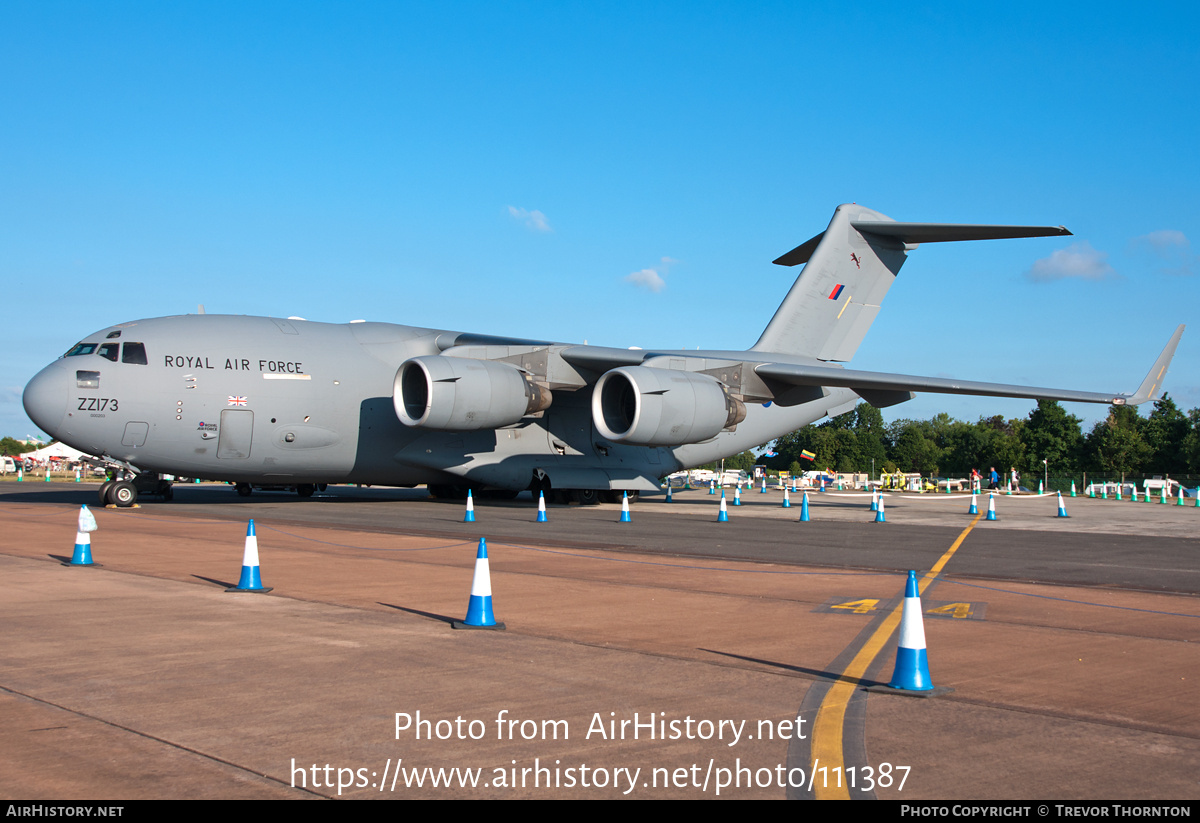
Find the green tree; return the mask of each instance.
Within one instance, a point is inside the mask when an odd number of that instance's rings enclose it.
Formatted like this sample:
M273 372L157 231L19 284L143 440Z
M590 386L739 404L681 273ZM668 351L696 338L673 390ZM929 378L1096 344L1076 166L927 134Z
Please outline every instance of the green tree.
M1140 431L1143 422L1134 406L1112 406L1106 420L1096 424L1087 438L1084 447L1088 463L1093 470L1113 474L1142 472L1152 453L1151 449L1146 443Z
M1028 420L1023 428L1021 435L1025 453L1025 460L1019 467L1025 472L1040 474L1044 467L1042 461L1047 461L1046 466L1055 471L1071 471L1078 465L1084 438L1080 429L1081 419L1067 413L1057 401L1039 400L1037 408L1030 412Z
M1151 453L1145 469L1152 472L1181 474L1187 471L1187 460L1184 450L1184 442L1190 428L1188 419L1176 406L1173 400L1165 393L1157 403L1142 427L1143 438Z

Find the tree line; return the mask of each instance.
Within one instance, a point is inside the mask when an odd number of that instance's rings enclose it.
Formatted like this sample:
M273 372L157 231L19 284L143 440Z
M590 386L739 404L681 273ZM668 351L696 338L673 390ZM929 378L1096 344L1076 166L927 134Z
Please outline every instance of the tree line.
M791 433L774 442L775 457L759 457L758 462L774 470L795 472L828 468L841 472L917 471L926 476L965 476L974 467L985 473L994 465L1002 474L1012 467L1027 475L1073 475L1084 472L1100 475L1172 475L1200 474L1200 407L1183 414L1165 393L1146 418L1133 406L1111 406L1107 418L1084 433L1081 418L1068 414L1057 401L1040 401L1027 418L984 417L974 423L955 420L944 412L928 420L901 419L886 425L879 410L863 402L852 411ZM804 449L816 455L812 462L801 458Z

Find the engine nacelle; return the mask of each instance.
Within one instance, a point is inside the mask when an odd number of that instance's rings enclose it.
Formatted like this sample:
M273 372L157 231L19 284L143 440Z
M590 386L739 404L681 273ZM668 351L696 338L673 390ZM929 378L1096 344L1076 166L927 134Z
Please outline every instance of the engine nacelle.
M711 376L691 372L635 366L614 369L606 373L597 381L592 400L593 421L598 432L608 440L646 446L674 446L705 441L746 418L745 406L738 400L730 396L726 387Z
M532 380L526 373L507 363L435 355L411 358L400 365L394 380L393 400L397 416L406 426L449 431L469 431L513 425L526 415L549 408L552 400L550 391Z

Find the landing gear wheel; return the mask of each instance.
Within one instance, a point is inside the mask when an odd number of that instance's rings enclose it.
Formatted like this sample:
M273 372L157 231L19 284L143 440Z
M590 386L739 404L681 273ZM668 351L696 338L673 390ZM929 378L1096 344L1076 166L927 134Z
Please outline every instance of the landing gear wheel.
M308 498L312 496L315 490L315 486L312 484L300 484L296 486L296 491L299 496L303 498Z
M108 504L108 491L115 481L105 481L100 487L98 491L99 502L102 507Z
M598 492L600 502L611 504L619 503L621 499L617 492L608 490Z
M631 490L626 492L630 504L636 503L639 498L640 494L640 490Z
M252 494L252 489L250 485L246 483L236 483L235 488L238 495L244 497L248 497Z
M574 500L581 505L588 506L599 504L599 492L594 489L574 489L571 494Z
M553 490L547 495L547 499L558 505L568 505L571 499L571 495L569 491L565 490Z
M324 492L328 489L328 484L324 483L319 483L316 487L318 492Z
M108 502L118 507L125 508L133 506L136 502L138 494L135 485L128 481L119 481L112 484L109 488L107 494Z

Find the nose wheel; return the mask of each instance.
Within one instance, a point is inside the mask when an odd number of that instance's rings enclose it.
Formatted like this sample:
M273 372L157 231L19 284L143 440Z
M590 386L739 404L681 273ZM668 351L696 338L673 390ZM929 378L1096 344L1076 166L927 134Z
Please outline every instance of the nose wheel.
M137 502L138 492L133 483L129 481L118 481L110 483L105 491L106 505L114 505L121 508L131 507Z

